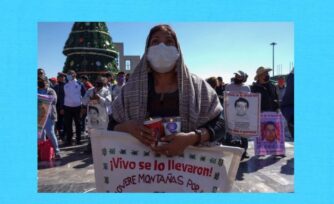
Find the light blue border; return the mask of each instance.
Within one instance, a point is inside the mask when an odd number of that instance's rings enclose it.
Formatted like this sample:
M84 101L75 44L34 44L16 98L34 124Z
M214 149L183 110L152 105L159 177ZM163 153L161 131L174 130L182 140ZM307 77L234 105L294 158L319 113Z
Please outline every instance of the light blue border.
M329 128L334 125L330 122L333 115L333 109L329 109L328 101L321 100L322 96L332 98L332 80L334 59L332 50L333 40L333 1L312 1L308 0L298 1L289 0L281 1L262 1L258 0L248 1L235 0L225 1L220 0L210 1L189 0L159 1L128 1L96 0L68 1L64 0L50 1L36 1L10 0L2 3L0 37L1 41L0 58L2 63L1 68L0 91L1 95L0 106L0 139L1 162L0 197L0 203L78 203L82 204L117 203L168 203L172 202L187 203L267 203L273 204L304 203L330 203L332 199L333 188L331 183L334 161L332 152L334 141L333 132ZM296 104L295 187L295 193L287 194L247 194L243 193L221 194L67 194L37 194L36 127L36 79L37 57L37 22L70 22L79 20L83 21L146 22L264 22L294 22L295 26Z

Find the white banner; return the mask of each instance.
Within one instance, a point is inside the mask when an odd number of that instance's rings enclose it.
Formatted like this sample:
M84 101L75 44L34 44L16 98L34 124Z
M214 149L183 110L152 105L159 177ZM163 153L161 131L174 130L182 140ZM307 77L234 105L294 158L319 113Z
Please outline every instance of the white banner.
M163 155L157 155L150 149L141 143L132 136L126 133L92 129L91 136L95 175L97 191L100 192L225 192L231 190L239 166L240 158L244 150L236 147L229 147L221 146L200 148L188 147L185 151L183 155L172 157L167 157Z
M243 92L245 93L233 92L224 92L224 113L227 129L227 130L231 135L242 136L247 136L247 137L259 135L260 131L260 94L256 93L251 93Z

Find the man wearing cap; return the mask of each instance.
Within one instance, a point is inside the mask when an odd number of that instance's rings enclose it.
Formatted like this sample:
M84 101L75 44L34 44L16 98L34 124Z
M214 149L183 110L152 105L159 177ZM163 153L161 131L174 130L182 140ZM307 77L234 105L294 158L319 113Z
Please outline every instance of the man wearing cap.
M250 87L243 84L247 81L248 75L244 72L239 70L238 72L234 73L233 83L226 85L226 86L225 90L231 92L239 92L237 93L244 92L251 92ZM247 152L248 146L248 139L240 136L241 144L240 146L245 150L243 154L241 159L248 158L249 158L249 156ZM240 102L235 102L236 109L239 104L247 104L247 110L249 106L248 101L243 102L241 99ZM227 143L232 142L235 138L230 138L233 137L229 134L227 134ZM237 113L237 117L241 117L239 116L238 115L238 111ZM229 140L233 140L232 141L229 141ZM239 121L238 121L239 123L241 122Z
M279 102L278 95L276 89L276 88L270 81L269 73L272 69L269 68L259 67L256 72L256 75L254 79L257 81L253 83L251 87L251 91L254 93L260 93L261 95L261 112L270 111L278 112L279 108Z
M76 72L73 70L69 70L67 74L67 78L68 82L64 85L64 122L65 130L67 138L67 142L66 145L68 146L72 145L72 140L73 134L72 123L74 119L76 130L76 144L81 144L81 129L80 124L81 104L81 100L83 96L85 93L84 87L79 82L76 78Z
M66 74L59 72L57 76L57 85L55 85L54 89L57 95L58 100L57 101L56 107L58 118L57 122L56 123L56 131L57 131L60 138L60 139L64 141L65 140L64 131L64 90L65 80Z

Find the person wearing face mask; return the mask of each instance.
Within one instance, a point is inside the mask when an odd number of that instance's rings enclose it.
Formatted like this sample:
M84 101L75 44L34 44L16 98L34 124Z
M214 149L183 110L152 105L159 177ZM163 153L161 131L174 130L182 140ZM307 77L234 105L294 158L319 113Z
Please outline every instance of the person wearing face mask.
M56 108L57 100L57 95L55 91L51 88L49 88L48 81L47 77L43 76L45 77L38 77L38 94L52 96L53 100L51 106L51 111L46 121L46 123L42 134L42 138L45 139L45 136L49 138L55 151L55 159L57 160L61 159L60 152L60 148L59 150L57 138L55 132L55 123L57 120L57 112Z
M92 88L88 89L83 98L82 101L83 104L82 111L85 112L87 111L87 106L88 106L90 102L96 102L107 108L106 109L109 116L111 113L111 108L110 110L112 99L111 94L109 90L109 89L104 86L107 80L105 77L99 76L98 76L95 82L95 86ZM91 145L90 140L85 151L87 153L91 153ZM107 129L107 127L104 128Z
M118 82L110 87L110 91L112 95L112 99L115 100L118 95L121 91L122 88L125 84L125 73L121 71L117 75L116 81Z
M69 70L66 77L68 82L64 85L64 124L66 136L66 146L71 146L72 144L73 131L72 127L73 119L75 123L76 133L76 144L81 144L81 128L80 124L81 112L81 101L82 97L85 93L85 90L81 83L76 79L76 72L73 70Z
M222 107L218 97L214 89L202 79L190 73L187 67L184 63L182 53L175 33L169 25L157 25L151 29L146 41L145 52L126 85L122 88L120 93L112 105L112 118L109 124L109 130L121 131L129 133L145 145L150 146L152 150L158 153L170 156L180 155L188 146L212 143L220 139L225 133L224 119L222 117ZM166 136L162 140L167 143L155 147L155 139L151 130L143 125L143 122L149 118L162 117L181 117L181 132Z
M248 75L244 72L240 70L238 72L234 73L233 83L226 85L225 91L241 93L244 92L251 92L251 90L249 86L244 85L245 82L247 81ZM232 144L240 144L241 147L245 150L241 158L242 160L246 158L249 158L249 156L247 152L248 146L248 138L242 137L241 137L238 135L233 135L227 134L226 140L225 142L227 145ZM239 143L239 139L240 137L240 141Z
M257 81L253 83L251 87L251 92L256 93L260 93L261 95L261 112L269 111L278 112L279 110L279 100L276 88L270 81L269 73L272 69L269 68L259 67L256 72L256 75L254 79Z

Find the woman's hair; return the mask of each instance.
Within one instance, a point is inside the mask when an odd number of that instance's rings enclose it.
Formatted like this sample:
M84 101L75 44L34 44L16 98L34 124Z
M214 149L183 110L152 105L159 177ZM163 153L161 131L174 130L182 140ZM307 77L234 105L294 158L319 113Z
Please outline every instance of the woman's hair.
M161 31L165 31L169 33L172 37L176 43L177 44L179 43L177 43L178 41L177 40L175 31L171 28L172 27L166 24L159 24L161 25L157 25L152 28L151 29L148 36L145 49L147 49L149 46L151 39L154 33L155 34L157 32ZM179 49L178 46L177 49Z

